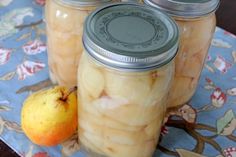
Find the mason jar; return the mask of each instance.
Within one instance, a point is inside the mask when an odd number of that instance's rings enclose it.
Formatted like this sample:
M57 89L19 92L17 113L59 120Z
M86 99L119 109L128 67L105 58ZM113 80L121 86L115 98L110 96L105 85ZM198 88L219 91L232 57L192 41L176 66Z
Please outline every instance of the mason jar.
M168 107L173 107L181 105L189 101L194 94L196 90L202 69L203 69L205 59L207 56L208 52L215 29L216 23L215 12L219 5L219 0L193 0L189 1L185 0L144 0L144 3L167 12L170 15L174 18L178 25L180 30L180 44L177 57L176 56L175 62L176 64L174 82L171 88L170 93L168 97Z
M166 102L174 70L174 64L173 59L176 55L178 44L178 28L174 21L165 14L150 7L133 3L117 3L119 4L108 5L93 12L86 20L83 37L84 51L79 64L78 73L78 95L79 105L78 109L79 121L79 138L82 149L88 156L95 157L103 156L108 157L151 157L156 147L166 108Z
M48 57L49 71L50 77L53 83L65 86L70 87L76 86L77 82L77 69L80 56L83 50L82 42L83 26L84 21L88 14L92 11L98 6L103 5L112 1L113 0L90 0L86 1L82 0L48 0L45 7L46 28L47 32Z

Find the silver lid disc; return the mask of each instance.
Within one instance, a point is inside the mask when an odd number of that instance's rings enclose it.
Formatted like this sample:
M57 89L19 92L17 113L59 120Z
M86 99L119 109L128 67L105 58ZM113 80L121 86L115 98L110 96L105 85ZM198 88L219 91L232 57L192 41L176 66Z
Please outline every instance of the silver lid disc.
M90 56L105 65L116 69L134 71L143 71L159 67L171 61L176 54L179 34L177 25L169 16L151 7L133 3L117 3L102 7L91 14L87 17L84 28L83 40L84 46Z

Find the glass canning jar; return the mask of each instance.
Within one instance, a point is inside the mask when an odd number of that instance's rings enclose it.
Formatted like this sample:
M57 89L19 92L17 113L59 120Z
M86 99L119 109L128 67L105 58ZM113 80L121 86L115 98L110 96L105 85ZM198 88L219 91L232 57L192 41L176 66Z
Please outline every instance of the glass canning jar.
M118 3L101 8L89 15L86 21L83 35L84 51L79 64L78 73L78 95L79 105L78 109L79 121L79 138L82 149L89 156L100 157L98 156L113 157L151 157L155 150L166 109L166 101L174 70L174 64L173 59L176 55L178 44L178 28L174 21L165 14L150 7L133 3Z
M174 82L171 88L169 97L168 98L168 107L173 107L181 105L189 101L194 94L196 90L202 69L204 65L205 58L207 57L208 52L215 29L216 24L215 11L218 7L219 3L219 0L190 0L192 1L184 0L144 0L144 3L165 11L174 18L178 25L180 30L180 44L177 56L175 60L175 73Z
M47 33L48 57L49 70L50 78L53 83L57 83L61 85L69 87L76 86L77 82L77 69L80 56L83 50L82 42L83 26L84 21L88 14L96 8L97 6L105 4L112 1L112 0L59 0L47 0L45 8L46 27Z

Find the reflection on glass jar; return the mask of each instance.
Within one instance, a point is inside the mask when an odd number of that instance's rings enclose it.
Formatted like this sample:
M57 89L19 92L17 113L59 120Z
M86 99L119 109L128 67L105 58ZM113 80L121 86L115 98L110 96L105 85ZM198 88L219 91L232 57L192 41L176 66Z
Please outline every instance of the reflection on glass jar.
M207 0L203 1L199 0L188 1L184 0L176 0L172 1L160 0L159 1L153 0L144 0L144 3L150 5L167 12L174 18L178 25L180 30L180 44L177 57L175 61L176 65L174 82L171 88L169 97L168 98L168 107L172 107L184 104L191 99L196 90L205 59L208 53L208 49L209 49L216 25L215 12L219 4L219 0Z
M82 149L88 156L95 157L103 156L108 157L151 157L155 150L159 136L166 109L167 97L173 76L174 72L174 65L173 58L175 57L178 45L178 32L177 25L169 17L162 13L151 8L136 4L127 4L122 3L114 5L110 5L100 9L90 15L85 24L83 40L85 49L81 58L78 70L79 122L79 138Z
M142 3L142 0L121 0L121 2L131 2L138 3Z
M91 0L86 2L82 0L49 0L46 4L45 9L45 13L47 33L48 56L48 60L50 77L53 83L57 83L64 86L71 87L77 85L77 69L80 56L83 50L82 41L83 25L84 21L88 14L98 6L112 1L110 0Z

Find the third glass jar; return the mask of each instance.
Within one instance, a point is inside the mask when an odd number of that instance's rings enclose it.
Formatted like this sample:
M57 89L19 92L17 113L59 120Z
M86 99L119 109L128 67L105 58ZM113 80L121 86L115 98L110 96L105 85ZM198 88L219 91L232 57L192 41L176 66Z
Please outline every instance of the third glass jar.
M83 50L82 42L83 24L85 19L89 13L99 6L112 2L113 0L60 0L47 0L45 10L46 26L47 34L48 56L49 72L51 81L60 85L71 87L76 86L77 82L77 69L80 56Z
M177 56L175 60L176 65L174 81L169 94L167 107L171 107L178 106L183 104L190 100L196 90L202 69L204 65L205 58L207 57L208 52L215 29L216 23L215 12L219 4L219 0L193 0L189 1L185 0L144 0L144 3L165 11L174 18L178 25L180 30L180 44Z

